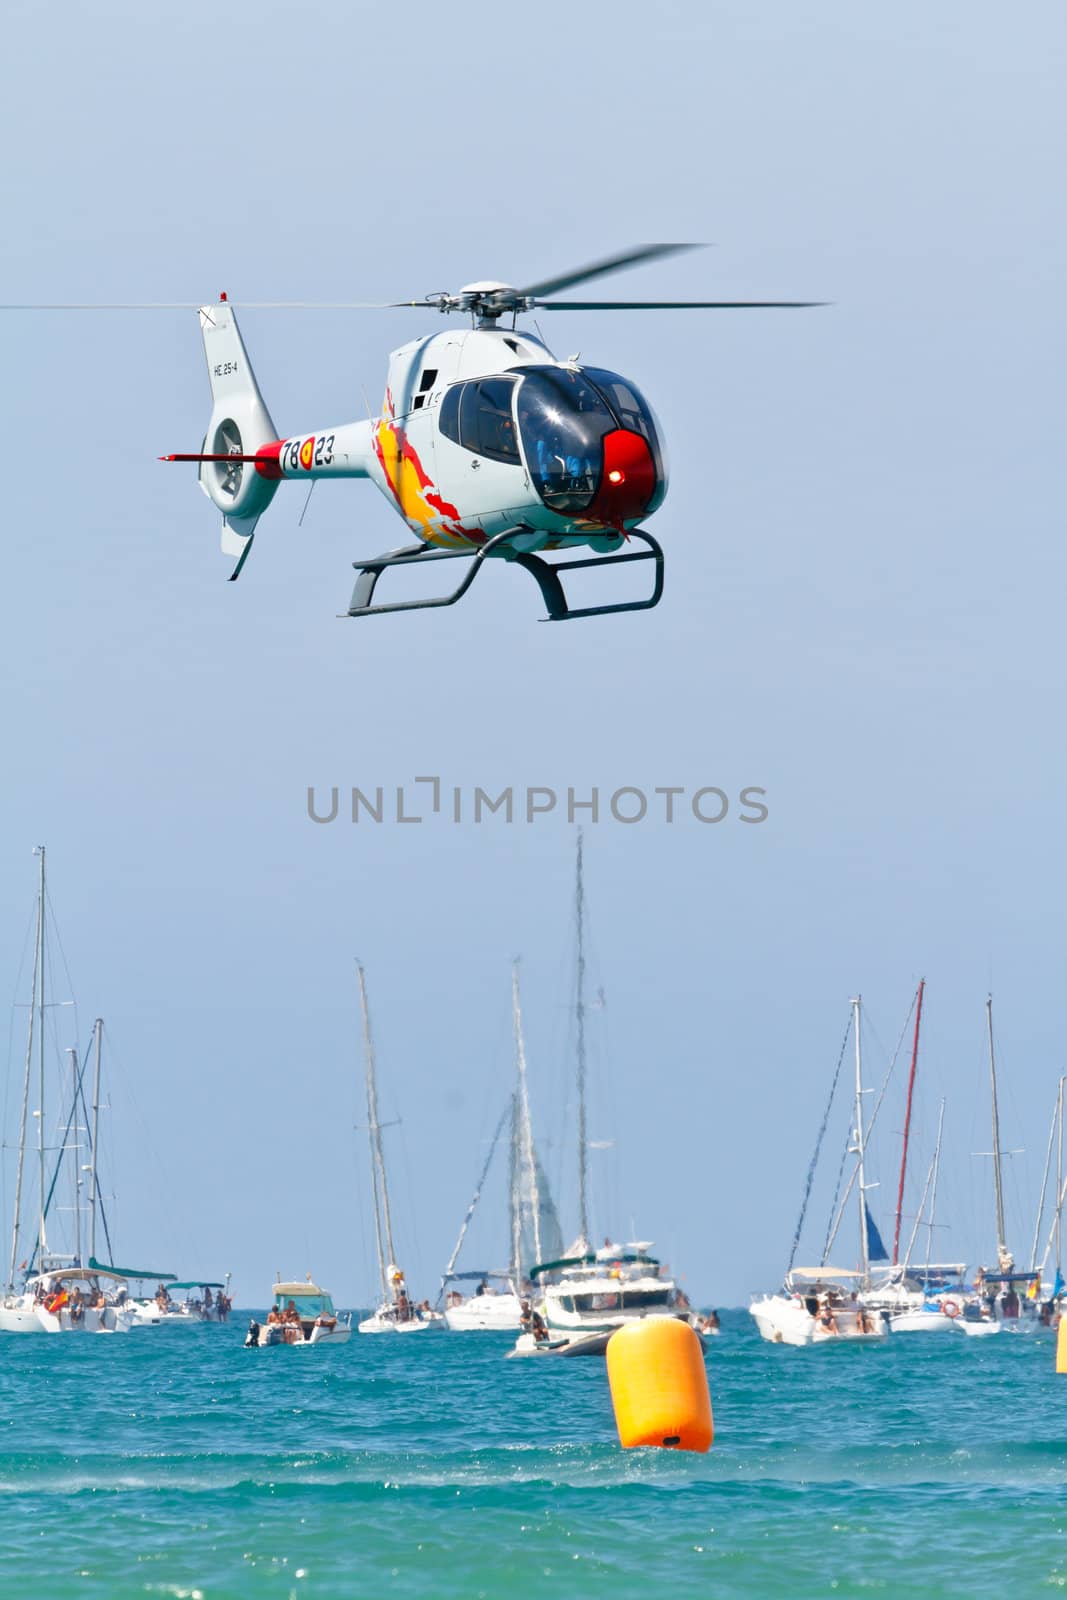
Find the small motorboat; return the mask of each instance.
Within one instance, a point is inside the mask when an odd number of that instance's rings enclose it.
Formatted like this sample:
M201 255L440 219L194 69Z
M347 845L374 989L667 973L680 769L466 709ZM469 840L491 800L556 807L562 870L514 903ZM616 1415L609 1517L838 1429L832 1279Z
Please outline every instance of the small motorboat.
M252 1319L245 1342L246 1347L260 1347L277 1344L301 1346L348 1343L352 1335L352 1313L336 1313L330 1294L308 1279L304 1282L281 1282L273 1285L273 1304L266 1320L262 1325Z

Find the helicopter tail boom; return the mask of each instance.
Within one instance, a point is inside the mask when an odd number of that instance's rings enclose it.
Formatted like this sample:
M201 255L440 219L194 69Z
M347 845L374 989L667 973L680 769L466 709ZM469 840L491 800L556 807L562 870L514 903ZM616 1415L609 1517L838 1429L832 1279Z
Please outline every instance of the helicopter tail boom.
M199 485L223 514L222 551L239 558L235 577L247 556L257 521L273 499L280 473L265 473L255 465L249 471L248 458L255 460L263 446L277 440L277 433L258 386L231 307L224 299L217 304L200 308L199 312L213 405L200 457Z

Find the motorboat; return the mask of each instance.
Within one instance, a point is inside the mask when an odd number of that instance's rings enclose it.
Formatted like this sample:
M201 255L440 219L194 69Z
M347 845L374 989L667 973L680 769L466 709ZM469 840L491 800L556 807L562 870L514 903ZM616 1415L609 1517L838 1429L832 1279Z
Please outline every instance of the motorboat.
M534 1280L545 1279L542 1295L542 1312L550 1334L611 1333L626 1323L653 1314L673 1314L688 1322L689 1309L679 1304L677 1286L651 1252L651 1242L637 1241L621 1245L608 1242L597 1250L536 1265L532 1270Z
M859 1297L862 1274L823 1264L816 1267L794 1267L787 1274L781 1292L754 1298L749 1309L763 1338L774 1343L802 1346L839 1341L878 1341L887 1337L888 1325L882 1315L865 1309Z
M352 1316L350 1312L339 1313L335 1310L331 1295L308 1278L304 1281L278 1282L272 1286L272 1307L264 1324L251 1321L245 1345L263 1347L276 1344L303 1346L347 1343L352 1337Z

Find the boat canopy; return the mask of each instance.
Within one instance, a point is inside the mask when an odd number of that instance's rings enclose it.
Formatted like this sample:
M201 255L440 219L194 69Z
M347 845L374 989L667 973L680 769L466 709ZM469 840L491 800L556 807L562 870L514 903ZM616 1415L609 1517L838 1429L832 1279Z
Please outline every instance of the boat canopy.
M185 1290L197 1288L225 1289L225 1283L203 1280L191 1280L178 1282L170 1281L170 1288L177 1290Z
M132 1279L154 1280L158 1282L173 1282L176 1276L172 1273L143 1269L129 1269L108 1264L99 1263L94 1257L90 1257L88 1270L92 1272L109 1274L115 1276Z
M310 1278L300 1282L277 1282L272 1287L272 1292L275 1296L286 1295L293 1297L301 1294L322 1295L327 1292L310 1280Z
M801 1281L817 1282L827 1279L858 1279L863 1275L858 1271L842 1269L827 1265L822 1267L795 1267L790 1270L789 1277Z
M502 1270L487 1270L485 1271L466 1271L445 1273L443 1281L463 1281L467 1280L478 1281L488 1280L492 1278L504 1280L509 1279L509 1272Z
M537 1264L530 1269L531 1278L553 1271L584 1266L602 1266L616 1262L640 1263L644 1265L659 1266L659 1260L643 1253L635 1254L628 1247L610 1252L599 1251L565 1257L551 1261Z
M51 1281L70 1280L85 1281L103 1277L118 1281L125 1281L127 1276L135 1276L110 1267L102 1267L95 1265L88 1267L71 1267L50 1269L27 1280L27 1285Z

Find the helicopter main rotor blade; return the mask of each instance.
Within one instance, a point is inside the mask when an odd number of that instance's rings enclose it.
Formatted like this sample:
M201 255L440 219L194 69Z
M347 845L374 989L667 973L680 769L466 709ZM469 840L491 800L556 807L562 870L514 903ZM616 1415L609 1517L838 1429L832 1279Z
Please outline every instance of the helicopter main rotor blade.
M703 247L695 243L658 243L637 247L602 259L558 276L538 282L517 291L523 297L538 298L595 278L626 269L644 262Z
M695 309L754 309L807 308L825 305L829 302L763 301L726 301L704 302L682 301L606 301L585 301L552 300L537 302L536 310L590 311L595 310Z
M205 302L154 302L150 303L38 303L0 304L0 311L54 311L201 310ZM345 302L257 302L225 301L233 309L272 309L315 310L390 309L396 306L423 305L423 302L381 303Z

